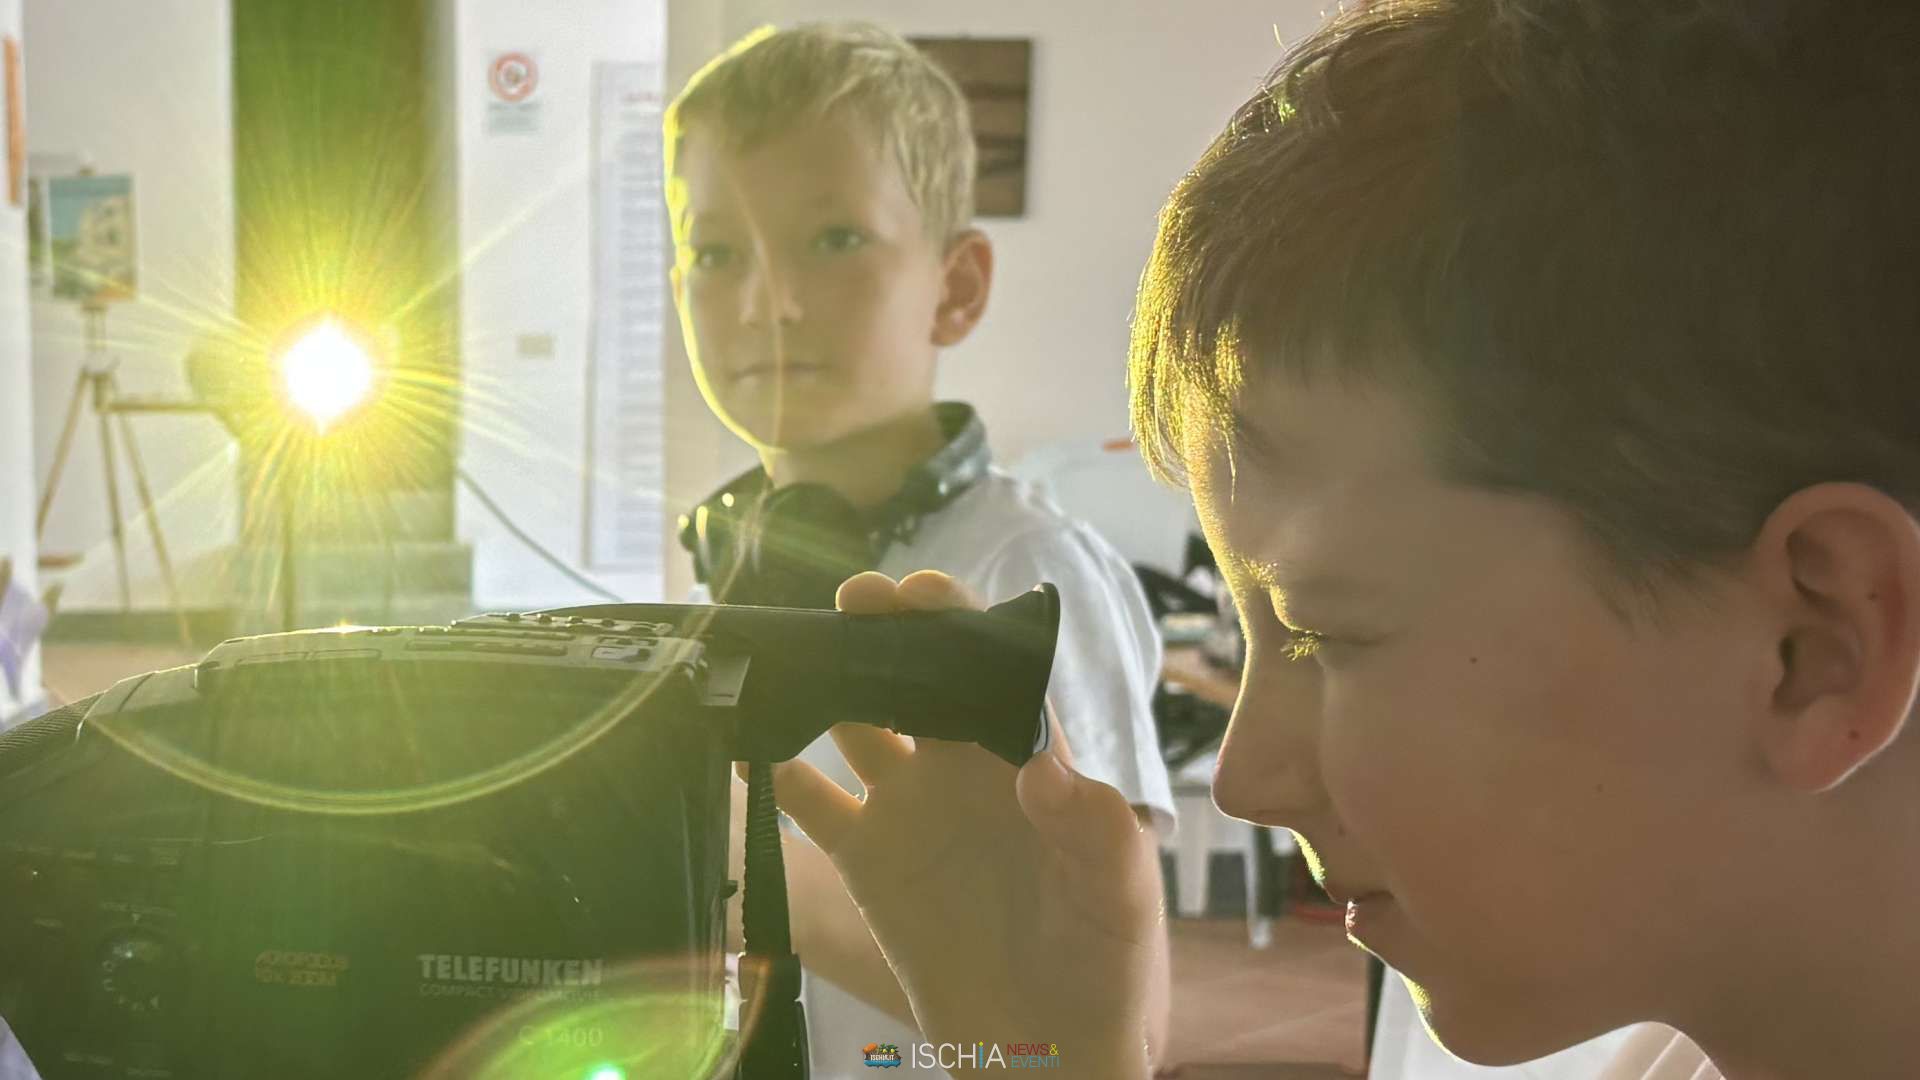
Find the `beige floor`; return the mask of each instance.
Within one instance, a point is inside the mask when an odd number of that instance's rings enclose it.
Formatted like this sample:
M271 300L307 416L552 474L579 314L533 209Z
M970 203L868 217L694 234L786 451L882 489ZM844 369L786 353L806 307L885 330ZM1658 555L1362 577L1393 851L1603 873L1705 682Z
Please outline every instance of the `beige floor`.
M1259 951L1250 949L1242 920L1177 920L1173 928L1174 1024L1168 1066L1161 1075L1186 1080L1325 1080L1362 1075L1364 1068L1365 965L1363 956L1347 942L1338 923L1290 917L1278 921L1272 947ZM45 649L45 682L59 699L72 700L106 688L124 677L199 659L178 647L59 643Z
M1287 917L1276 923L1273 945L1259 952L1249 948L1242 920L1177 920L1173 932L1174 1018L1169 1074L1185 1080L1286 1080L1292 1078L1357 1076L1365 1072L1365 957L1347 941L1339 923Z
M176 645L150 645L57 643L43 647L43 681L56 704L74 700L109 688L121 679L134 675L193 662L205 653L191 653Z

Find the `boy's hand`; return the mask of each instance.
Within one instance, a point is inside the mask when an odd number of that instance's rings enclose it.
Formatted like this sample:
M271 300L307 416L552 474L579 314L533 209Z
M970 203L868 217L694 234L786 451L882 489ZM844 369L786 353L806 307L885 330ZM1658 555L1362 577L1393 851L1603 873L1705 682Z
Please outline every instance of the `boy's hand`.
M932 1043L1057 1043L1063 1068L1073 1075L1130 1078L1148 1075L1145 1016L1163 915L1159 873L1134 811L1117 791L1072 771L1061 730L1049 711L1053 747L1017 771L977 745L911 739L866 726L838 725L831 734L867 791L857 800L809 764L788 761L774 771L779 806L829 855L905 990L926 1038ZM980 606L946 575L923 571L896 583L875 572L844 583L837 599L842 611L865 614Z

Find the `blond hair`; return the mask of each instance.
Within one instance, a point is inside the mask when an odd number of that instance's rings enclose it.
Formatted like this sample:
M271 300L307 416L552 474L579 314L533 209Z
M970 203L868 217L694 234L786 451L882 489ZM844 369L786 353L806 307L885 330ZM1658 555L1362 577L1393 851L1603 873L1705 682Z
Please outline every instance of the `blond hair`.
M895 161L931 237L944 243L972 223L975 149L967 103L953 79L903 37L870 23L812 23L780 31L768 25L748 34L697 72L666 110L664 128L667 192L677 234L684 189L675 179L675 160L689 126L698 123L736 148L749 148L792 124L814 121L843 108L862 121Z

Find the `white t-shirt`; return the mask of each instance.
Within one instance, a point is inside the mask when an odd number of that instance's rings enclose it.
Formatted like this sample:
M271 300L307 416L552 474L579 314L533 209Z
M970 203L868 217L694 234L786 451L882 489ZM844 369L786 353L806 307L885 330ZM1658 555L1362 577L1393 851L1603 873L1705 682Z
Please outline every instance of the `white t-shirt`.
M1596 1080L1722 1080L1722 1076L1703 1051L1683 1034L1660 1024L1641 1024L1627 1030L1629 1034L1615 1058Z
M1133 805L1149 809L1163 833L1172 830L1174 806L1151 707L1162 664L1162 642L1136 574L1112 545L1086 525L1072 519L1028 483L992 467L985 477L942 510L925 518L911 541L892 544L878 569L896 580L922 568L946 572L991 604L1015 598L1043 581L1058 586L1063 608L1048 695L1066 735L1077 772L1115 787ZM828 737L806 753L839 782L857 792L859 786Z
M1044 580L1060 588L1062 618L1048 696L1057 713L1078 772L1117 788L1134 806L1148 808L1164 835L1174 824L1173 801L1150 707L1161 664L1161 643L1143 593L1130 566L1101 536L1070 518L1028 484L996 468L950 504L923 519L911 540L891 544L878 569L897 580L918 569L947 572L991 604L1014 598ZM809 976L804 993L814 1080L865 1080L873 1075L861 1062L859 1050L874 1041L908 1047L921 1040L919 1033L825 980ZM862 789L829 737L824 736L800 756L853 793Z
M40 1076L5 1022L4 1018L0 1018L0 1080L40 1080Z
M1694 1043L1666 1025L1643 1024L1621 1029L1551 1055L1518 1065L1494 1067L1472 1065L1454 1057L1432 1040L1420 1018L1404 979L1390 969L1384 982L1368 1080L1720 1080L1720 1075Z

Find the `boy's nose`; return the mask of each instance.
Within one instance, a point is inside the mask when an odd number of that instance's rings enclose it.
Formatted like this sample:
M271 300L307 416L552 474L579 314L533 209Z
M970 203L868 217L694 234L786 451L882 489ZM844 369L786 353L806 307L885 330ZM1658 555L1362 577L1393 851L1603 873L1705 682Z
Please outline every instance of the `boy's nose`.
M1328 801L1320 772L1318 739L1320 706L1318 680L1310 664L1269 660L1263 665L1256 654L1248 659L1247 673L1220 752L1213 783L1215 805L1231 817L1271 826L1309 829L1328 812Z
M798 321L802 313L798 299L791 285L791 275L760 266L749 269L742 293L740 318L744 325L756 326L776 322L784 324Z

